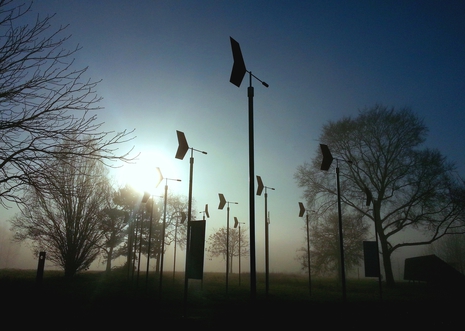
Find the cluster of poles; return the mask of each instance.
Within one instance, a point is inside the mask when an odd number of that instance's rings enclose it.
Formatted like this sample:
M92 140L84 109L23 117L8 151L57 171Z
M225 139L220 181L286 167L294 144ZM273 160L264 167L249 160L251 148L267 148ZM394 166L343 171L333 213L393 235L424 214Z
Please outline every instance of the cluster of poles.
M337 196L338 218L338 227L340 270L341 275L342 297L344 303L346 300L346 277L345 268L344 245L342 220L341 197L339 169L339 161L343 161L352 164L352 160L341 160L333 157L328 146L324 144L320 144L320 147L322 155L322 161L320 169L324 171L328 171L333 161L336 160L336 174ZM309 210L305 208L303 204L299 201L299 217L302 217L306 213L307 250L308 281L310 295L311 293L311 267L310 254L311 250L310 245L309 220ZM379 259L377 259L377 271L380 294L380 298L382 294L381 284L381 276ZM366 206L370 206L372 199L372 194L366 186L365 188L365 193L367 197ZM378 237L377 230L375 227L376 249L378 249ZM377 250L376 255L378 257L379 252Z
M143 238L143 222L147 219L146 215L147 207L144 212L140 210L135 213L135 221L130 223L128 242L128 252L127 256L128 278L130 273L133 280L136 268L137 270L137 285L139 280ZM168 187L168 180L181 181L180 179L168 178L164 178L159 167L156 168L159 175L159 180L155 187L158 187L161 181L165 180L164 199L163 217L161 233L158 237L160 239L158 243L157 270L159 270L159 288L160 294L162 289L164 260L166 221ZM154 196L145 191L140 203L145 206L150 200L150 214L148 227L149 231L147 241L146 283L148 286L148 279L150 264L150 255L152 251L152 236L153 224ZM175 275L177 236L177 226L185 221L186 217L185 212L180 212L176 218L174 244L173 279ZM137 260L137 268L135 264Z
M239 43L230 36L231 47L233 58L233 65L229 82L236 86L240 87L246 73L249 73L249 86L247 90L248 102L249 148L249 229L250 283L251 300L255 299L256 293L256 263L255 240L255 185L254 160L253 105L254 89L252 85L252 78L257 79L264 87L270 87L267 83L258 78L246 69ZM176 130L179 143L175 158L183 160L188 150L191 150L189 176L188 208L187 216L186 259L185 268L184 291L184 315L186 315L186 306L188 289L191 230L191 223L193 179L194 152L199 152L206 155L207 152L195 149L189 146L183 132ZM268 296L269 284L269 225L267 199L267 189L274 190L272 187L264 186L260 176L256 176L258 184L256 195L260 195L265 190L265 256L266 293ZM344 302L346 297L345 280L343 239L341 213L341 204L339 178L339 169L338 164L336 168L338 201L340 256L342 286ZM230 204L237 204L237 202L226 200L223 194L219 193L220 202L219 209L223 209L227 203L226 286L226 292L228 291L229 263L229 218ZM161 238L160 259L160 290L161 292L163 269L163 258L166 218L167 180L181 180L166 178L163 222ZM323 161L321 165L321 170L328 170L334 158L326 145L320 144L323 157ZM308 252L307 256L308 260L309 288L311 293L310 245L308 240L307 245ZM299 201L300 217L307 211L307 240L309 237L308 220L308 212ZM139 245L138 272L140 268L141 240L140 236ZM150 222L150 232L152 228L152 220L153 206L152 204ZM239 238L240 236L240 224L246 223L239 223L235 217L235 227L239 224ZM137 244L135 240L130 246L135 248ZM157 185L164 179L160 171L160 181ZM150 252L151 233L148 242ZM149 266L149 257L147 263L147 275ZM137 228L134 237L137 238ZM173 266L173 278L175 268ZM142 222L141 217L138 222ZM130 258L128 253L128 263Z

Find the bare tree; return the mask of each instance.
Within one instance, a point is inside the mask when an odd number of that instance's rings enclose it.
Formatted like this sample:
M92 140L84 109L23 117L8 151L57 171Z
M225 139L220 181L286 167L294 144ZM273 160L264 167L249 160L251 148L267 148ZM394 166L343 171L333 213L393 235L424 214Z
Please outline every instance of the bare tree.
M217 231L210 235L207 241L208 245L207 251L208 251L211 257L215 257L222 256L224 260L226 257L227 251L229 251L229 260L230 264L229 269L232 274L233 271L233 258L239 256L239 254L242 256L248 256L249 252L248 247L247 230L242 228L239 234L239 228L229 229L229 249L227 249L227 232L225 226ZM241 248L239 252L239 242Z
M108 207L103 210L103 215L102 221L101 228L104 234L104 242L101 247L101 251L103 255L103 259L106 266L106 271L107 273L111 271L111 266L112 260L116 258L118 254L116 250L119 245L124 242L125 236L125 232L124 230L128 224L129 218L129 213L119 208L115 207Z
M126 226L121 233L126 240L119 246L112 256L113 259L123 255L127 257L127 265L131 266L139 257L139 252L145 256L148 255L149 245L150 247L150 258L156 258L156 270L158 271L160 267L162 224L164 216L163 203L153 195L142 205L142 194L129 185L127 185L116 192L114 202L120 209L125 211L129 217ZM167 199L167 207L165 225L165 245L164 250L173 243L181 247L185 247L187 223L182 219L183 213L186 215L187 205L187 198L177 195L169 195Z
M441 258L462 273L465 274L465 235L461 234L457 235L444 237L428 246L427 250L427 254L434 254Z
M13 242L13 233L4 225L0 223L0 268L8 268L13 260L16 259L19 254L20 250L20 244Z
M134 257L136 257L135 250L136 244L135 240L136 232L135 234L137 220L136 219L136 215L138 215L142 198L141 193L136 191L133 187L127 185L116 190L113 200L114 204L123 211L128 214L129 218L128 219L127 225L123 230L123 235L126 239L122 245L117 246L111 257L113 260L121 256L126 256L126 263L124 267L128 273L133 270Z
M107 175L108 169L96 159L89 159L82 156L88 152L79 150L72 146L65 145L54 155L60 155L49 167L50 172L43 176L40 190L31 185L26 194L29 203L20 206L20 212L11 219L12 230L15 234L15 239L19 241L30 240L36 255L40 251L46 251L48 260L64 269L65 277L70 277L79 271L86 270L96 258L105 239L103 221L105 217L103 210L112 196L112 189Z
M339 230L338 227L338 214L333 212L318 217L314 213L310 225L310 243L311 249L310 256L311 270L312 274L321 276L336 275L341 275L340 264ZM345 213L342 219L343 228L345 267L348 271L360 265L363 258L362 243L368 237L369 226L360 215ZM308 270L308 260L307 256L308 252L307 247L299 249L300 254L297 259L301 264L303 270Z
M167 201L166 221L165 238L165 245L172 245L176 236L176 245L179 245L181 249L184 249L186 243L187 229L187 223L186 221L188 205L187 197L178 195L169 195ZM164 213L162 207L161 210L160 221L163 221ZM195 207L191 210L192 214L196 214L196 210ZM197 218L193 216L191 221L195 221Z
M24 186L34 185L40 188L44 174L50 173L50 162L62 152L57 146L65 143L75 148L67 152L113 165L117 161L128 161L130 151L119 156L115 154L119 145L130 140L133 131L111 132L102 131L102 123L96 122L98 115L90 113L100 109L99 104L101 98L96 93L97 81L86 78L87 68L73 69L73 58L80 49L79 45L69 50L65 49L70 37L65 34L66 25L52 30L51 23L53 16L33 17L31 11L32 2L28 5L11 0L0 0L0 7L0 204L7 208L7 202L24 203L20 192ZM92 148L83 148L86 142Z
M329 147L334 158L340 160L341 196L342 203L361 213L372 222L379 238L387 286L395 285L391 261L391 254L399 248L428 244L448 234L464 232L464 216L463 182L456 177L454 165L446 160L439 151L421 147L425 140L427 129L421 120L409 109L396 110L377 105L371 108L362 110L356 119L348 117L335 122L330 122L323 127L320 141ZM304 196L309 206L317 206L322 210L336 210L337 193L334 173L320 170L322 158L320 150L312 163L298 167L295 178L299 186L305 188ZM421 231L423 239L416 236L406 237L404 232L409 231ZM365 196L371 197L370 209L365 208Z

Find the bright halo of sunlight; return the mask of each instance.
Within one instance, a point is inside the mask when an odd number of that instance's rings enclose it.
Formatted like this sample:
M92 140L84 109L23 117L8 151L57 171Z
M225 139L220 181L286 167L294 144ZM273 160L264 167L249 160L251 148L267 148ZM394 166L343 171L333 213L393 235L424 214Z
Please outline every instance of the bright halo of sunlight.
M163 178L169 173L173 172L174 168L171 160L162 153L151 151L143 151L136 160L129 164L125 164L118 170L118 181L120 186L130 185L138 191L142 193L147 192L154 195L163 192L164 183ZM161 178L157 168L159 168L162 176Z

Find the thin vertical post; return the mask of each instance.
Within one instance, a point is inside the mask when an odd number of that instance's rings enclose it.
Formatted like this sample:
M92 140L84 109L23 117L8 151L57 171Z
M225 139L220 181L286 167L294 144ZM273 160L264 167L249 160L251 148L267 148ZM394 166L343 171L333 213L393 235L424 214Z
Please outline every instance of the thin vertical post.
M342 288L343 302L347 301L346 300L346 283L344 255L343 238L342 222L341 199L340 188L339 171L338 160L336 159L337 164L336 168L337 186L338 208L339 233L340 255L340 262L341 276Z
M306 221L307 239L307 257L308 273L309 293L311 296L311 269L310 248L310 239L309 234L310 236L309 229L309 219L308 212L307 210L306 217Z
M229 273L229 214L230 210L229 203L228 201L227 212L227 219L226 238L226 294L228 294Z
M255 178L254 171L254 142L253 105L254 89L252 85L252 73L249 72L248 102L249 137L249 210L250 254L250 276L251 298L256 299L256 261L255 238L255 195L254 182Z
M161 293L162 289L163 272L164 260L164 251L165 235L166 219L167 201L167 197L168 187L167 182L167 178L166 181L164 193L164 212L162 228L162 233L161 238L162 242L161 249L160 255L161 254L160 268L159 285L159 293Z
M193 154L193 150L191 147L190 168L189 182L188 205L187 227L186 250L185 270L184 291L184 316L187 316L187 308L188 286L188 266L190 243L190 234L192 203L192 191L193 169L194 161Z

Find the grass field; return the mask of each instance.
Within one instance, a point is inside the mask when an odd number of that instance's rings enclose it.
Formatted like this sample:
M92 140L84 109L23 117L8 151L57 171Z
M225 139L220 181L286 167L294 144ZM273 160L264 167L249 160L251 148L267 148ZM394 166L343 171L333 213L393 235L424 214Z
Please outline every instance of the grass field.
M66 328L91 326L127 327L164 322L177 326L199 326L205 328L284 325L302 327L302 323L364 327L369 328L374 323L378 326L396 326L400 323L405 326L420 327L446 326L462 320L461 315L455 312L463 311L463 292L434 289L423 283L399 282L395 288L385 288L384 283L381 292L377 279L346 279L346 300L342 299L341 283L334 279L313 279L310 288L307 275L283 274L270 274L268 294L265 288L265 275L257 274L256 296L251 295L249 274L230 275L227 289L224 273L205 273L203 280L190 279L185 293L184 273L164 273L161 286L158 275L141 273L130 277L126 274L116 273L108 275L102 272L85 272L67 281L59 271L45 271L41 282L37 282L35 270L0 270L0 293L3 319L12 319L24 326L48 325L57 327L66 322Z

